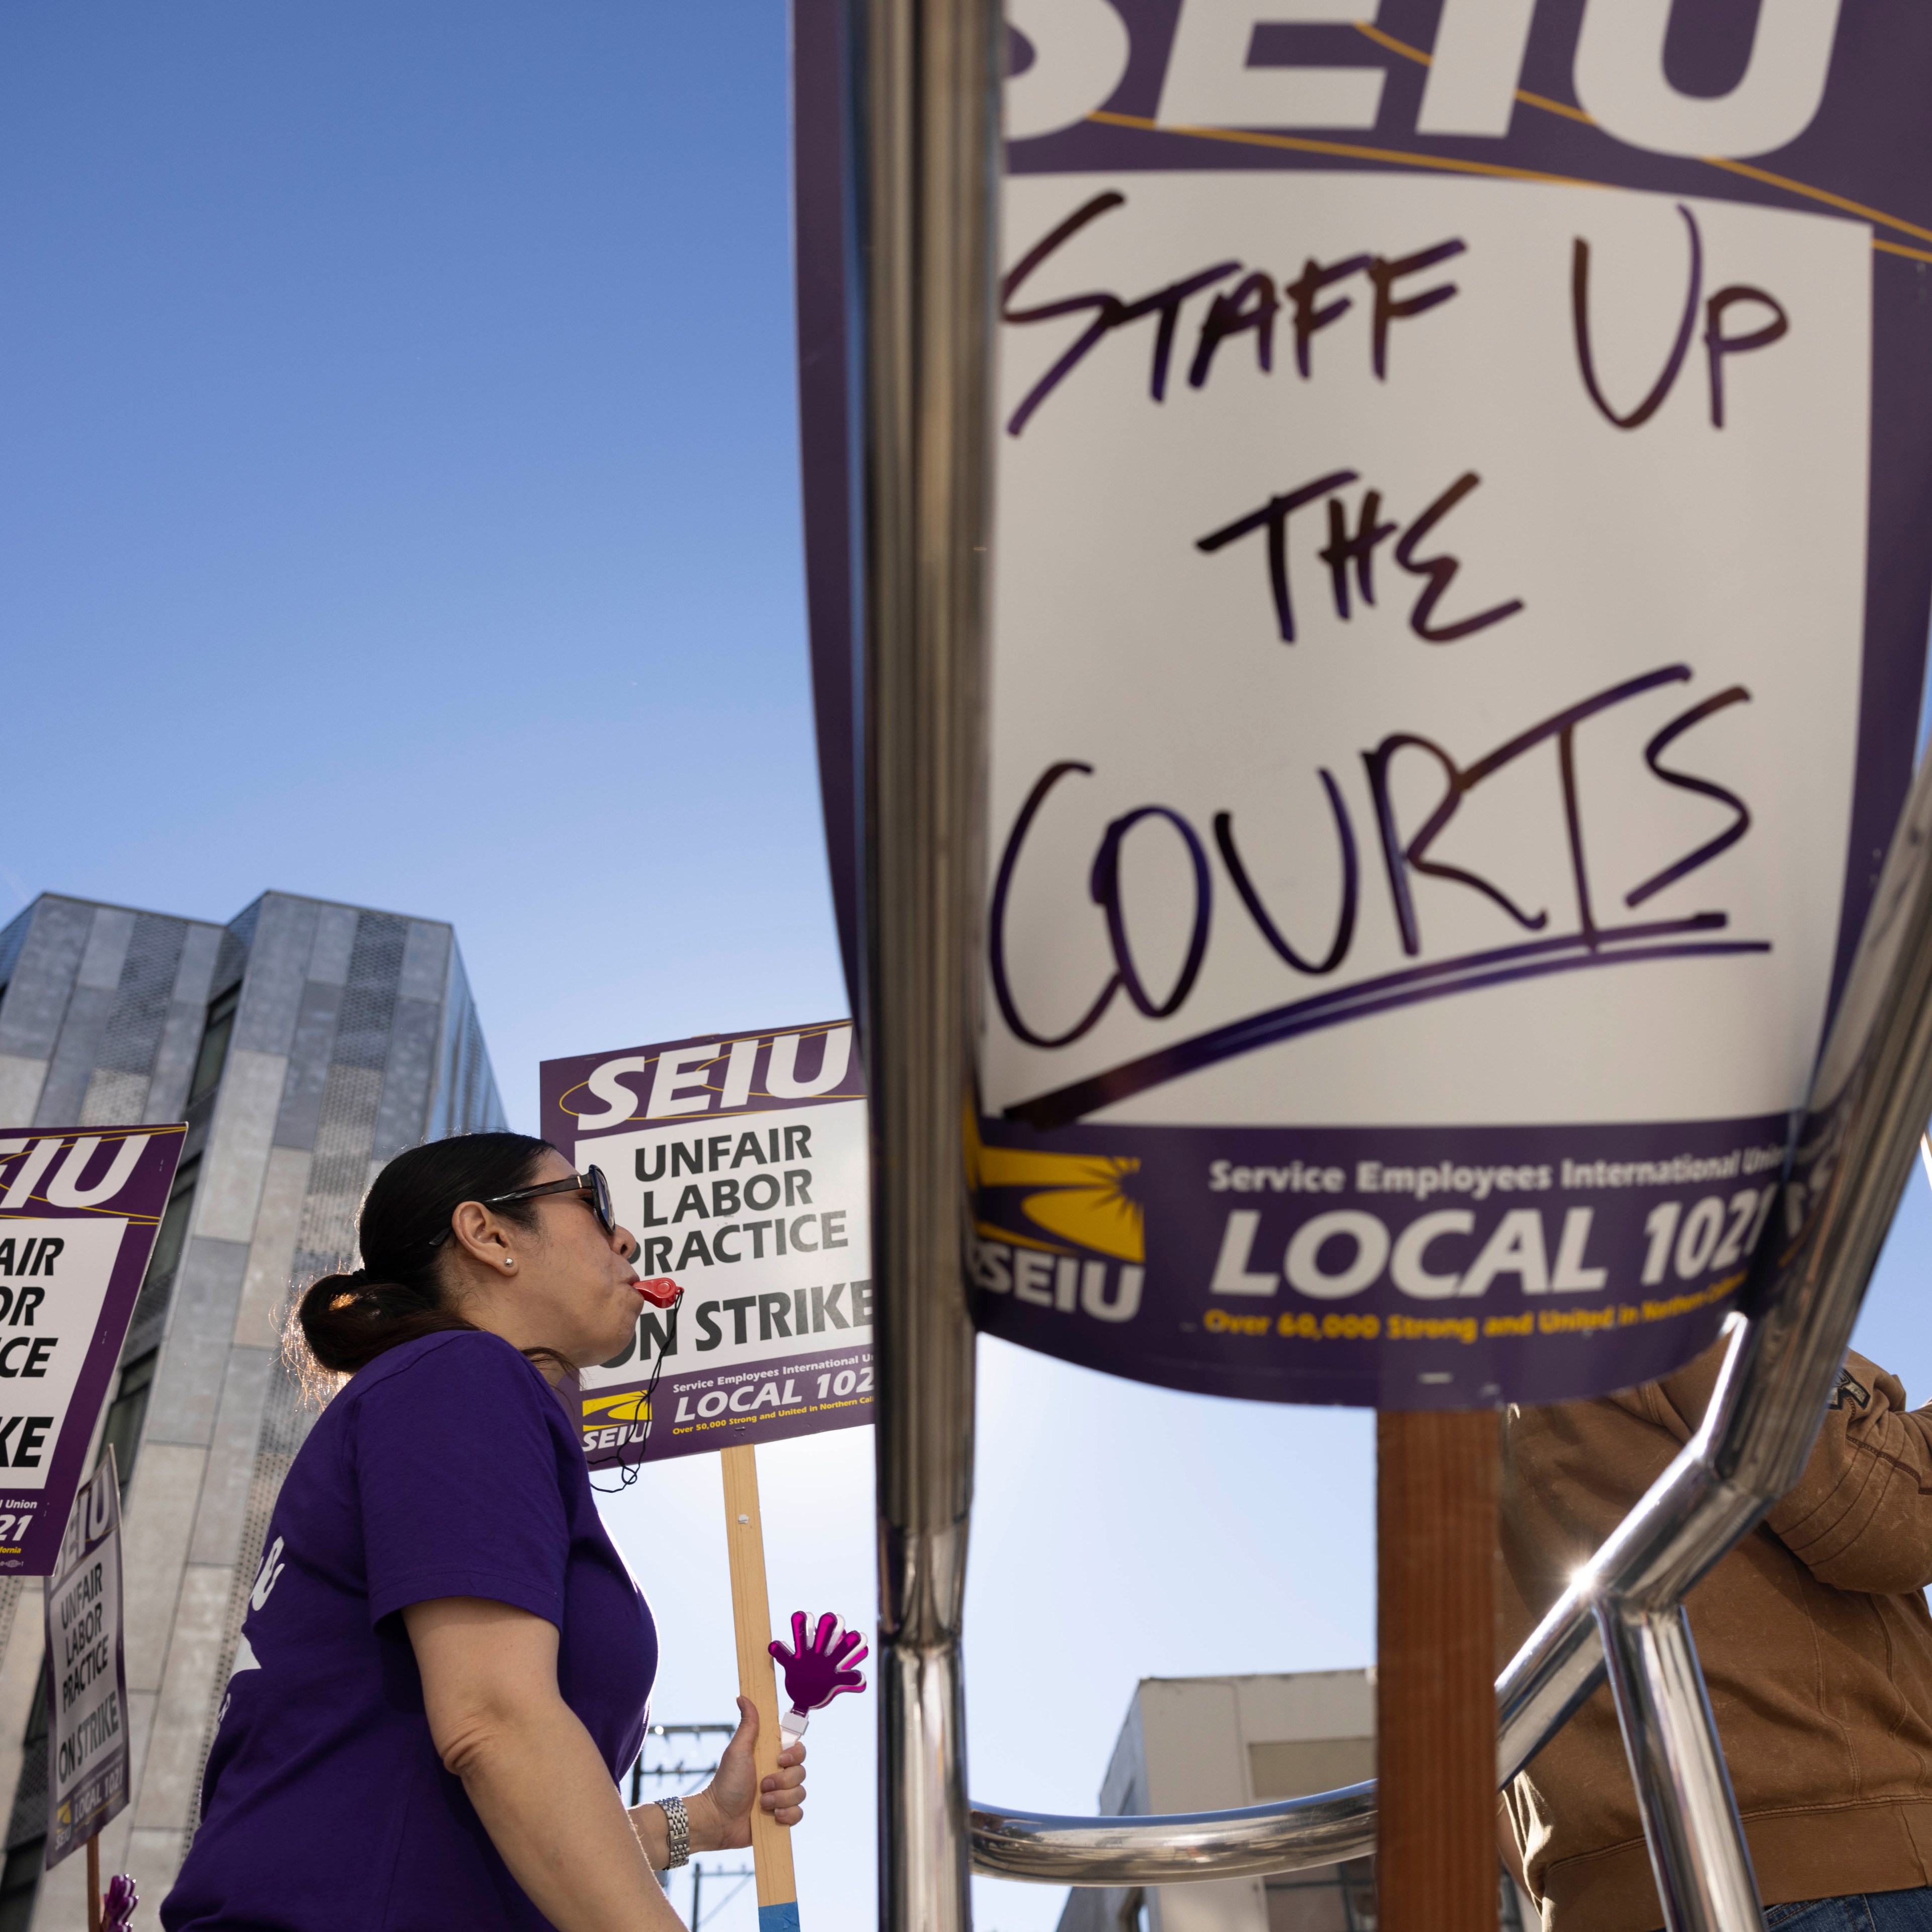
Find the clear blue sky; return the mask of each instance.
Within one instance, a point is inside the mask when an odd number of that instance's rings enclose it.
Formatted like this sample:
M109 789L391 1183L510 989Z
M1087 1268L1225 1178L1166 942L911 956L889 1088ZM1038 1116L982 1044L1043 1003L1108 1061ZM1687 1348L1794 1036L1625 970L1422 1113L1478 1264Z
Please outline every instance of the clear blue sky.
M843 1010L818 826L804 649L789 290L785 21L780 2L345 0L266 7L256 0L0 6L0 583L4 583L6 771L14 807L0 829L0 918L44 889L224 920L270 885L454 921L513 1119L532 1120L540 1058ZM1372 1651L1371 1433L1363 1414L1252 1408L1148 1391L986 1344L968 1640L972 1788L985 1798L1087 1810L1137 1676L1362 1665ZM730 1647L716 1468L707 1458L653 1470L611 1515L665 1628L660 1718L712 1718L729 1710ZM851 1431L764 1457L775 1605L872 1614L869 1436ZM819 1932L873 1924L872 1711L847 1699L817 1720L812 1826L798 1844L806 1922ZM1916 1180L1863 1332L1920 1396L1932 1392L1923 1295L1932 1198ZM1052 1890L982 1885L981 1932L1044 1932L1060 1906ZM711 1922L725 1932L753 1923L745 1897Z

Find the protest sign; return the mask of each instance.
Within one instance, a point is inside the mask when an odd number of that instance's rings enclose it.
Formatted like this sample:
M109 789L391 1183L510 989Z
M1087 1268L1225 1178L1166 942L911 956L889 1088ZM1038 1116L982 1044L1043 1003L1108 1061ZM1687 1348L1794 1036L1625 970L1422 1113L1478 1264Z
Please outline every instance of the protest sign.
M707 1036L542 1063L542 1132L582 1171L594 1163L606 1174L618 1220L639 1238L639 1275L673 1279L683 1293L675 1308L642 1310L632 1344L580 1377L584 1447L593 1468L720 1451L741 1687L760 1710L758 1774L774 1774L780 1748L754 1454L756 1445L871 1422L873 1408L872 1292L869 1262L869 1155L865 1085L850 1022L838 1021L748 1034ZM754 1814L753 1844L760 1924L797 1926L796 1891L786 1834Z
M48 1575L59 1550L91 1436L112 1375L181 1152L185 1127L178 1125L0 1131L0 1575Z
M1658 0L1408 0L1280 10L1210 0L1016 4L1004 225L979 1123L969 1153L976 1321L1008 1339L1112 1372L1220 1394L1426 1408L1586 1395L1664 1374L1710 1342L1772 1228L1786 1144L1909 775L1927 631L1932 477L1932 154L1910 76L1932 53L1932 18L1906 8L1672 10ZM860 805L856 794L842 161L836 103L806 40L830 8L800 0L797 149L808 543L823 787L848 972L857 956Z
M619 1221L639 1237L638 1274L674 1279L684 1295L676 1310L643 1310L633 1344L582 1378L584 1446L593 1466L603 1467L775 1441L871 1421L873 1375L866 1105L850 1024L836 1021L754 1034L709 1036L542 1064L543 1133L582 1170L595 1163L607 1174Z
M77 1497L44 1598L49 1708L48 1827L45 1862L50 1869L84 1841L92 1839L128 1803L129 1754L122 1623L119 1487L115 1455L110 1444L93 1478Z

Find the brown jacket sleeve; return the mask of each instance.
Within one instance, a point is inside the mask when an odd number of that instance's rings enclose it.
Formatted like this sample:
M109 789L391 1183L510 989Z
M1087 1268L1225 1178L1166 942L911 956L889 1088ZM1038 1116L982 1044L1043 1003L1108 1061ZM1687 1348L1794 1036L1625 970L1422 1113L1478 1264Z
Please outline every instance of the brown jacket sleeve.
M1816 1444L1799 1483L1770 1512L1766 1525L1820 1582L1840 1590L1865 1594L1900 1594L1932 1585L1932 1408L1907 1408L1905 1389L1896 1377L1854 1352L1848 1353ZM1687 1441L1705 1412L1724 1355L1720 1346L1664 1382L1616 1398Z

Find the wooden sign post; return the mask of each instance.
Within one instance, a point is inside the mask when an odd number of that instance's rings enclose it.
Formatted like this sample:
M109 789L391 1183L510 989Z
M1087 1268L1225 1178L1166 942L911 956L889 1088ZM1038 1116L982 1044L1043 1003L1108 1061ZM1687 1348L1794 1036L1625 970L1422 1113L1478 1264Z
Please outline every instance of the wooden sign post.
M1499 1886L1496 1833L1496 1721L1493 1564L1496 1550L1499 1436L1496 1411L1381 1412L1377 1418L1378 1922L1390 1932L1496 1932Z
M746 1445L725 1447L720 1454L726 1516L736 1652L741 1690L758 1708L759 1728L755 1756L759 1780L776 1772L781 1742L776 1675L769 1649L771 1633L754 1448ZM752 1829L760 1932L800 1932L796 1885L788 1833L754 1800Z

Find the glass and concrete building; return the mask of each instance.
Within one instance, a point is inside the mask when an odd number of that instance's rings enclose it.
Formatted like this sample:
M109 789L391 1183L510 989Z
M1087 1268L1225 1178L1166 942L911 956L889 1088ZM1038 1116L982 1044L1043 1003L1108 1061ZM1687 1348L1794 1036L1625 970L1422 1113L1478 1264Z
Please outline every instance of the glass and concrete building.
M280 1362L280 1324L292 1288L354 1261L356 1213L374 1170L422 1139L503 1125L500 1102L452 929L446 924L269 892L224 926L46 895L0 931L0 1129L188 1120L182 1162L134 1315L99 1435L114 1444L124 1481L126 1640L133 1798L102 1837L102 1871L134 1874L147 1923L172 1880L194 1826L200 1780L275 1496L311 1419ZM10 1802L0 1887L0 1932L85 1932L84 1858L40 1872L46 1805L40 1584L0 1582L0 1802Z
M1375 1684L1371 1671L1354 1670L1142 1681L1138 1684L1101 1787L1100 1810L1114 1816L1234 1808L1334 1790L1376 1776ZM1377 1932L1373 1857L1334 1865L1255 1877L1142 1889L1074 1888L1058 1932ZM1508 1932L1538 1924L1534 1907L1499 1868L1499 1925Z

